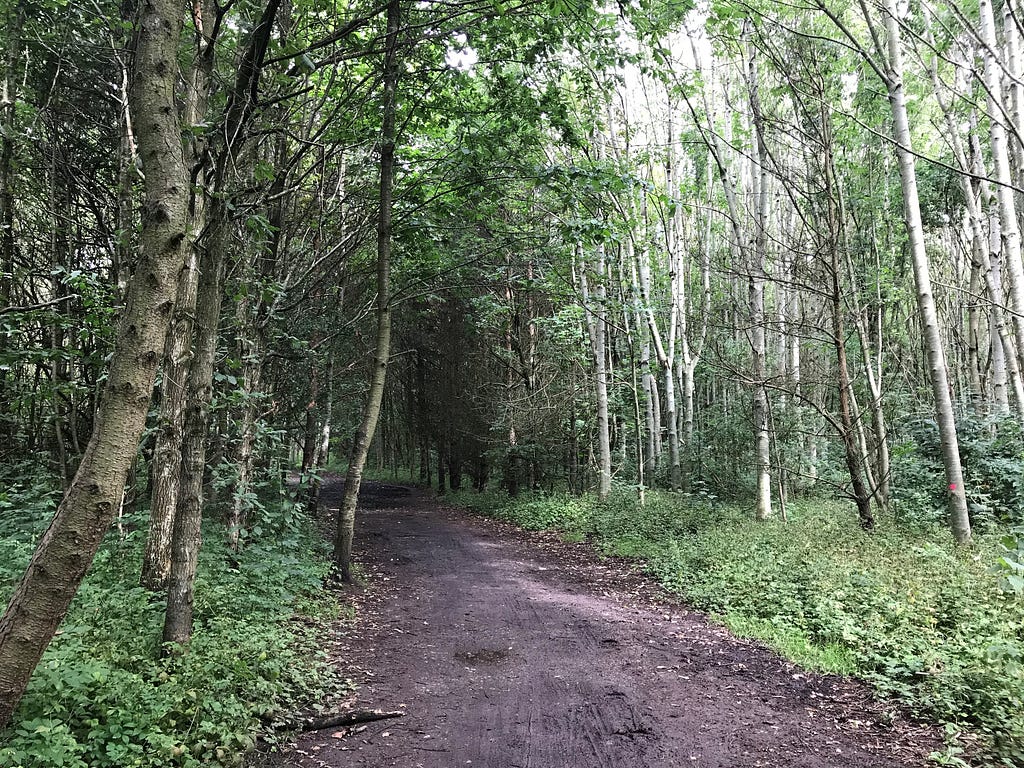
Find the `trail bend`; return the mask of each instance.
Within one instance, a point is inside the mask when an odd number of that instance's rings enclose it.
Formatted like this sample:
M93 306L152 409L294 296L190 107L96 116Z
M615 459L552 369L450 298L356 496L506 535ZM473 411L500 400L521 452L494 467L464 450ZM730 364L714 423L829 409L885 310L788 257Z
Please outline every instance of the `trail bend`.
M895 728L881 717L883 710L858 683L802 671L755 644L739 640L701 616L656 599L654 588L618 561L603 562L585 547L522 534L511 527L445 506L416 489L368 482L357 521L357 555L368 577L367 591L355 596L361 620L334 639L333 655L359 685L357 708L402 709L407 716L354 729L306 734L277 764L283 768L457 768L675 768L890 768L926 765L927 750L938 747L927 730L900 721ZM341 490L334 484L325 490L327 504Z

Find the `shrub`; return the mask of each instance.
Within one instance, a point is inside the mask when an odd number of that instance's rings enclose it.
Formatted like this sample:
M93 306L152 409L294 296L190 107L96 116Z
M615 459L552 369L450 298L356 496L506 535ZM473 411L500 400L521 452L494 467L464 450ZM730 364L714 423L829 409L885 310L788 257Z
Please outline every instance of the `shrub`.
M196 585L195 632L189 651L160 658L159 650L164 603L137 585L143 539L144 519L126 521L127 537L108 536L61 629L41 661L9 729L0 735L0 765L4 768L123 768L173 765L191 768L240 765L258 737L273 738L274 728L286 724L289 714L339 684L327 667L318 642L319 628L332 614L334 602L320 587L327 568L321 541L307 521L292 508L275 514L274 536L253 536L241 554L229 559L216 526L207 532ZM17 536L0 540L0 598L6 599L30 555L34 516L2 521Z
M967 411L958 415L958 435L971 520L977 530L995 530L999 525L1024 523L1024 445L1020 426L1015 419L1004 416L983 416ZM903 427L904 439L895 445L893 452L894 496L898 513L905 519L939 524L943 519L945 502L945 477L942 464L937 424L930 417L908 419Z

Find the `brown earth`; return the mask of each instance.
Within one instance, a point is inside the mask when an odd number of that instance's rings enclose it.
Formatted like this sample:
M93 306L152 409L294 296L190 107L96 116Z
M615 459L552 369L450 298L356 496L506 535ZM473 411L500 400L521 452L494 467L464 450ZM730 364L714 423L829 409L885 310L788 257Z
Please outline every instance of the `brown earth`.
M930 729L913 725L851 680L803 672L757 644L741 640L661 595L656 586L623 561L598 557L586 544L568 544L551 535L532 534L446 506L415 489L367 483L357 526L357 549L366 587L348 592L343 599L354 603L360 620L337 630L332 654L359 686L354 708L405 711L405 717L307 734L277 763L284 768L362 767L445 768L645 768L683 766L698 768L849 768L921 766L939 743ZM328 490L328 506L339 492L337 483Z

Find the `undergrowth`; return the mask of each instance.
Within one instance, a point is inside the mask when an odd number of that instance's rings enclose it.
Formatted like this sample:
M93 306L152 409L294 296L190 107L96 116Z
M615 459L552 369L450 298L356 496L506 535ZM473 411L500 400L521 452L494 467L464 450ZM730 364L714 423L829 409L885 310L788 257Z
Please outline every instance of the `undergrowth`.
M698 608L710 612L738 634L758 638L803 665L823 671L856 675L920 713L956 729L965 727L982 737L986 759L993 765L1024 767L1024 601L1009 589L996 567L1007 551L995 537L980 537L969 549L956 549L947 531L937 527L906 527L888 521L872 534L858 528L853 510L834 501L790 505L790 521L754 522L749 510L668 494L651 494L642 508L628 490L619 490L603 505L590 498L461 494L453 496L458 503L530 529L554 529L575 540L590 539L607 554L639 559L664 586Z
M0 768L115 768L173 766L185 768L239 766L258 739L273 741L292 713L343 684L330 673L317 640L322 625L336 614L336 605L321 589L327 566L320 537L283 497L265 508L261 535L250 537L243 552L230 558L223 544L223 526L214 521L205 535L196 587L194 636L188 651L161 658L159 646L164 603L138 585L146 521L144 515L123 520L121 537L114 531L105 541L60 630L38 667L9 729L0 733ZM0 495L0 600L6 603L52 510L54 496L43 479L11 484Z

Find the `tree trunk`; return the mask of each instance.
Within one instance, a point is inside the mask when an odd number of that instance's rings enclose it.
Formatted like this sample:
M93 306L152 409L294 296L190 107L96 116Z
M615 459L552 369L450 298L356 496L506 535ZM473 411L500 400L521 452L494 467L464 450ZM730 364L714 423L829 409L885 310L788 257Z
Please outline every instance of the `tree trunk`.
M971 243L972 255L968 290L970 299L967 308L966 340L967 352L967 376L971 406L977 411L984 412L984 396L981 372L981 348L983 311L980 300L975 297L980 297L983 291L981 272L982 267L981 260L976 257L977 245L972 232L968 231L966 235ZM971 229L969 222L967 229Z
M695 342L691 344L687 308L683 303L676 308L680 318L680 389L682 394L681 431L681 463L683 467L684 489L691 492L693 485L694 430L695 410L696 368L703 354L711 312L711 286L710 282L711 262L712 218L709 205L700 266L701 292L700 325ZM709 194L712 185L711 166L709 162L707 179Z
M175 102L175 88L178 72L177 55L182 29L181 7L171 0L146 0L141 9L132 100L145 179L146 199L140 253L110 366L101 409L92 435L72 484L39 544L0 622L0 728L8 723L34 669L58 627L109 526L120 507L126 474L134 458L150 403L154 380L172 313L187 236L188 179L181 146L181 126Z
M611 449L608 393L607 338L607 313L605 298L605 254L603 245L598 245L595 271L598 277L593 302L585 265L581 263L580 278L594 367L597 414L598 460L598 497L602 502L608 498L611 488Z
M752 166L752 196L756 206L754 218L755 233L753 255L755 260L748 267L748 298L750 319L752 380L754 389L752 410L754 435L755 471L757 487L755 518L761 520L767 519L772 515L769 409L767 382L764 293L764 280L766 260L769 193L766 167L767 155L759 97L759 89L755 55L752 51L749 55L748 81L750 105L755 137L755 156Z
M438 486L437 491L439 495L443 495L446 491L446 482L447 474L446 469L447 463L445 459L446 455L445 451L446 441L442 438L438 438L436 446ZM508 483L509 494L513 496L518 493L518 468L514 460L515 453L509 455L511 479Z
M458 444L452 440L448 442L448 458L449 486L452 491L457 491L461 490L462 476L462 461Z
M182 441L182 479L174 521L163 638L164 643L187 644L191 638L194 583L201 543L201 527L203 507L203 483L206 466L206 445L213 391L213 382L226 260L224 251L227 246L227 213L220 198L211 200L211 218L214 227L205 245L200 266L201 279L194 321L195 334L193 352L188 377L188 405L186 409Z
M308 474L313 470L316 459L317 437L317 403L319 383L317 373L317 361L314 360L310 371L311 383L309 400L306 405L305 412L300 469L300 485L305 485L308 481Z
M1008 352L1006 345L1001 342L1006 330L1002 318L1002 312L998 309L999 303L993 300L989 316L990 334L989 391L988 395L994 407L993 412L1000 415L1009 413L1008 383L1007 363L1014 358L1012 350ZM995 277L989 281L996 285L1002 285L997 262L993 271Z
M637 286L650 340L654 342L655 353L665 384L664 397L660 399L653 374L645 373L649 378L647 387L651 406L650 422L655 456L660 452L658 433L660 432L660 414L653 407L663 401L665 410L664 420L667 425L670 486L676 491L681 485L681 471L677 423L674 372L674 353L679 304L676 300L678 276L673 265L671 278L670 327L667 343L663 338L655 317L652 295L650 253L648 248L636 249L634 261L637 278ZM649 344L645 349L649 359Z
M177 507L181 481L182 448L182 430L187 402L187 380L192 357L193 323L197 300L200 256L197 243L206 225L204 192L193 195L190 210L189 244L179 284L174 313L165 343L159 419L152 464L153 468L149 526L140 581L143 586L156 592L166 589L170 567L174 517ZM208 36L207 28L212 25L211 10L197 3L193 11L193 19L201 42L194 60L184 119L185 126L200 125L205 120L213 61L212 54L213 39ZM199 162L202 152L193 136L189 152L189 164Z
M432 483L430 460L430 435L431 429L426 390L426 367L425 354L422 348L417 348L415 354L415 392L414 401L416 417L416 427L418 434L419 456L419 484L429 487Z
M254 452L262 376L263 348L260 330L252 315L257 311L244 300L239 302L237 315L240 321L238 345L240 355L243 361L243 370L241 379L242 403L242 416L240 420L240 436L236 457L237 475L231 505L226 522L226 540L230 549L236 553L241 549L243 534L249 523L249 514L252 507L252 484Z
M674 205L665 224L665 242L670 278L669 312L670 316L667 343L664 349L660 343L656 346L664 377L664 416L667 427L670 485L673 490L680 490L683 486L683 471L680 452L679 410L676 392L676 355L677 341L685 331L685 277L683 273L681 218L683 209L681 205ZM667 136L666 191L671 200L679 197L678 161L676 143L674 139L674 110L671 97L667 105ZM646 280L648 287L650 281L648 269Z
M346 476L344 493L335 540L334 559L344 583L352 583L351 555L356 508L363 469L380 412L390 353L391 319L390 294L390 274L393 184L396 135L397 87L400 71L398 56L398 41L401 18L401 0L390 0L387 9L387 37L383 81L384 92L380 158L379 206L377 224L377 333L373 368L368 396L361 423L357 432L352 458Z
M322 486L323 470L330 463L330 441L332 429L335 364L334 354L328 351L329 357L326 370L325 393L318 436L319 440L316 453L316 472L311 485L309 501L309 508L311 512L316 510Z
M841 434L845 459L851 483L852 495L856 505L861 526L866 529L874 529L875 521L871 508L872 493L865 481L864 452L857 438L853 407L853 396L846 347L846 334L844 318L843 292L840 281L840 266L837 252L839 244L834 242L832 246L832 257L829 274L831 281L832 327L833 345L836 351ZM831 221L830 230L835 234L835 222Z
M582 483L579 478L579 440L577 416L575 408L576 398L575 381L570 394L569 431L567 453L567 482L570 494L580 495Z
M256 86L280 0L268 0L261 17L251 34L239 62L235 84L226 104L223 131L217 133L221 142L206 201L208 224L200 265L200 284L194 321L193 355L189 371L189 403L186 409L182 443L182 479L173 531L171 560L163 636L164 643L188 644L192 633L192 600L201 539L201 526L204 503L203 486L207 463L215 466L221 462L216 452L208 461L207 444L213 396L213 382L225 275L232 222L226 182L229 169L236 172L239 154L244 142L244 130L251 115Z
M1009 285L1011 315L1015 333L1017 369L1024 369L1024 264L1022 258L1020 229L1012 186L1015 180L1011 172L1001 79L1003 66L995 59L998 46L992 4L991 0L979 0L980 33L983 44L981 51L989 122L990 145L996 180L995 191L998 207L1003 257L1003 266Z
M984 178L986 174L979 140L973 130L969 141L970 157L961 140L957 117L949 101L943 97L943 87L939 78L937 57L930 61L930 73L937 100L945 118L946 138L961 169L960 182L964 199L972 265L970 296L975 296L979 291L979 283L984 283L990 301L991 347L991 379L996 410L1003 415L1009 413L1008 384L1014 393L1018 420L1024 424L1024 390L1013 333L1005 321L1001 272L1003 251L999 228L993 225L987 236L984 211L992 197L991 187ZM980 313L977 300L972 298L969 308L969 371L972 394L981 394L979 351ZM965 67L958 67L958 81L963 75Z
M635 317L637 322L636 331L645 336L643 322L638 313L634 311L638 298L636 294L635 281L632 281L633 293L628 299L622 295L622 323L628 349L633 413L633 427L635 438L636 485L639 503L642 507L645 502L645 489L647 484L644 427L640 399L641 388L637 362L635 333L632 325ZM619 269L620 273L619 285L623 286L627 284L624 266L620 261ZM633 259L629 257L631 270L635 275L635 269L631 268ZM627 440L623 439L624 453Z
M192 319L194 314L198 282L197 254L194 248L188 248L179 288L174 315L165 344L165 354L162 379L160 416L153 457L152 488L149 525L140 580L143 587L156 591L165 589L170 568L173 523L181 481L181 442L187 391L186 382L192 351Z
M940 436L940 448L946 476L949 520L954 539L962 545L970 541L971 531L958 444L958 439L944 352L932 290L932 284L921 216L911 135L902 76L902 59L899 22L896 0L886 0L885 30L888 47L888 70L886 81L893 121L901 183L905 220L912 262L924 343L927 350L929 373L935 403L936 415Z
M11 305L13 296L15 245L14 220L15 197L13 189L14 177L14 138L16 134L16 109L18 80L15 71L21 46L21 31L24 18L24 4L20 2L8 5L6 37L7 46L4 52L2 90L0 94L0 309Z

